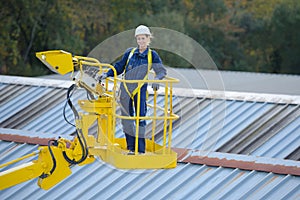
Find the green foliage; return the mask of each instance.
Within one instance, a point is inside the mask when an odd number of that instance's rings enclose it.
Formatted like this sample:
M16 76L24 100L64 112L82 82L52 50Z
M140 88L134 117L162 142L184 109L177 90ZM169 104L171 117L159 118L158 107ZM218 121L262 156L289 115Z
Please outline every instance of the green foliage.
M239 43L243 45L243 49L245 57L245 60L249 67L249 71L276 73L281 73L300 74L299 61L299 53L300 49L298 33L300 29L300 19L299 15L300 11L300 5L298 0L289 0L285 1L281 0L273 0L267 1L259 0L255 0L247 4L243 4L243 7L234 19L239 26L245 31L238 35Z
M242 0L238 1L230 0L167 0L163 1L157 0L150 1L142 0L113 0L109 1L89 0L84 1L72 0L12 0L3 1L0 10L0 74L32 76L44 75L50 72L35 58L35 52L53 49L63 49L78 55L87 55L94 47L107 38L122 31L134 28L140 24L145 24L152 27L161 27L176 30L189 36L202 45L209 53L220 70L232 70L277 73L283 73L300 74L300 40L298 34L300 27L300 4L298 0ZM176 67L191 67L183 58L169 52L158 50L166 65Z
M300 29L300 4L295 1L287 1L286 3L282 3L277 6L274 11L270 24L271 33L270 37L272 42L272 54L271 65L275 73L290 73L294 72L300 74L300 39L299 35Z

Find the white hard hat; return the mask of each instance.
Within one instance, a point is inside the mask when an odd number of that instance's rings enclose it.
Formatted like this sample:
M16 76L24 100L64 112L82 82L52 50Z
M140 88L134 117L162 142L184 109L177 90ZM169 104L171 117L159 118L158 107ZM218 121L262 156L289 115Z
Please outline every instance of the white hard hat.
M138 35L144 34L147 35L151 35L150 29L146 26L145 25L141 25L137 27L135 31L135 37Z

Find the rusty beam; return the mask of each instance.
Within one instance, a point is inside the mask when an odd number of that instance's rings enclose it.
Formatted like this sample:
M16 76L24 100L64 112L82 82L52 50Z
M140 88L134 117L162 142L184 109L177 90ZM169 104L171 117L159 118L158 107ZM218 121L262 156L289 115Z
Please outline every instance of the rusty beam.
M48 145L48 141L59 137L54 134L48 133L43 133L31 131L21 130L5 128L0 128L0 140L12 142L23 143L38 145L42 145L43 146Z
M235 154L216 152L209 152L197 150L184 149L176 148L172 148L178 155L178 162L185 163L199 164L211 166L218 166L232 168L237 168L247 170L252 170L268 172L276 173L281 174L288 174L300 176L300 161L287 160L275 158L260 157L248 155Z
M180 148L172 148L178 155L177 159L179 163L186 163L199 164L211 166L224 167L233 168L237 168L245 170L252 170L268 172L276 173L281 174L288 174L300 176L300 161L287 160L275 158L260 157L248 155L234 154L229 153L213 152L209 152L205 151L195 150ZM26 131L0 128L0 140L14 142L22 143L35 144L44 146L47 145L49 140L54 139L53 134L35 134L32 132L27 133Z
M8 134L4 134L0 133L0 140L14 142L20 143L35 144L43 146L45 146L47 145L49 140L53 139L55 138L47 138L31 137L18 135Z

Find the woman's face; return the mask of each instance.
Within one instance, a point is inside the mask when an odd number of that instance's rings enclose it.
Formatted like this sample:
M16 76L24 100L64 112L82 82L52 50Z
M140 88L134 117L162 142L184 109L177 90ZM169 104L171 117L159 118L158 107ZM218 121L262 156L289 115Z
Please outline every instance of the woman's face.
M139 47L139 49L146 49L150 42L150 37L146 35L137 35L136 38L137 43Z

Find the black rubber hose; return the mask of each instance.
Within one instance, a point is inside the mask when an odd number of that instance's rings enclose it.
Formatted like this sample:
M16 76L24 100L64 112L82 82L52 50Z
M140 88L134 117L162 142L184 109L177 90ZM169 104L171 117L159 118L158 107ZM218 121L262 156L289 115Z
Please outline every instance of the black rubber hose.
M45 178L52 174L55 170L56 168L56 161L55 157L51 148L51 142L58 142L55 140L49 140L48 143L48 149L52 159L53 165L51 171L50 169L50 174L44 174L44 173L39 177L41 178Z
M63 112L64 120L69 124L75 127L77 127L69 121L66 117L66 108L67 104L70 106L74 114L75 114L74 111L74 109L76 113L78 116L78 114L71 101L71 98L73 94L75 86L75 84L71 85L68 89L67 94L67 100L64 106Z
M64 157L69 163L74 164L78 164L82 162L87 158L88 154L88 150L87 146L86 141L81 131L82 130L76 129L76 134L77 136L82 149L82 156L80 160L78 161L71 160L67 155L66 152L63 152L63 155ZM75 120L78 119L79 119L79 115L71 100L71 96L72 96L76 86L75 83L68 88L67 97L67 102L70 107L72 110L74 114ZM65 109L66 105L65 103L64 112L64 117L67 122L75 127L77 127L76 126L68 121L65 116ZM80 134L80 135L78 134L79 132Z

